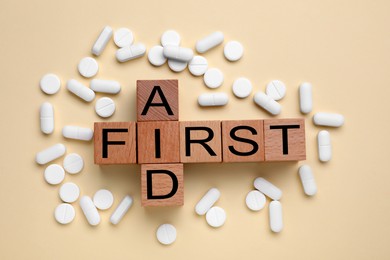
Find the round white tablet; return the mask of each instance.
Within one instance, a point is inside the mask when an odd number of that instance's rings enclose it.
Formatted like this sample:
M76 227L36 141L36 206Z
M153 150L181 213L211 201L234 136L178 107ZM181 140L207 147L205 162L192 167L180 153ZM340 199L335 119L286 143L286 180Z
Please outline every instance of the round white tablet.
M276 101L280 100L281 99L285 96L286 92L286 88L285 84L281 81L277 80L274 80L267 84L266 89L266 94Z
M246 78L240 77L242 78L239 78L234 81L232 89L235 96L240 98L244 98L247 97L251 94L252 90L252 85L250 81Z
M105 189L100 189L102 190L97 191L93 197L93 201L96 207L97 208L101 210L105 210L110 208L112 205L114 200L113 196L111 192Z
M64 180L65 173L63 168L60 165L56 164L51 164L45 169L44 173L44 177L47 183L54 185L56 185L60 183Z
M264 194L257 190L253 190L249 192L246 197L246 204L249 209L253 211L258 211L265 207L266 202L266 198Z
M206 214L206 220L209 225L213 227L220 227L225 223L226 219L226 214L224 210L222 208L218 207L212 207Z
M114 101L110 98L106 97L102 97L97 100L95 104L95 110L96 112L100 117L107 118L113 115L115 111L116 107Z
M180 72L184 70L185 70L185 67L186 69L188 63L186 62L181 61L177 60L170 59L169 61L168 59L168 65L171 70L175 72Z
M168 245L172 244L176 239L177 235L176 229L173 225L169 224L163 224L159 226L156 233L157 239L161 244Z
M40 81L40 87L43 92L50 95L58 92L61 86L61 83L59 77L54 74L47 74L43 76Z
M62 201L69 203L75 202L78 198L80 194L80 192L79 187L75 184L71 182L67 182L62 185L59 191L59 194Z
M124 47L129 46L132 44L134 39L132 31L127 28L121 28L117 30L116 30L114 34L114 43L120 48Z
M148 53L148 59L151 64L155 66L162 66L167 60L163 54L163 47L159 45L151 48Z
M223 82L224 78L223 74L219 69L215 68L211 68L206 71L204 75L204 82L207 87L212 88L217 88L221 86Z
M98 64L96 60L90 57L86 57L82 59L81 60L78 65L78 69L80 74L85 77L88 78L92 77L96 75L98 71Z
M239 60L243 56L243 52L244 50L242 44L237 41L231 41L227 43L224 48L224 52L225 58L229 60L230 61L235 61Z
M192 60L190 61L188 65L190 73L195 76L200 76L204 74L207 71L208 67L208 63L206 59L204 57L200 56L194 56Z
M170 45L179 46L180 44L181 38L179 34L176 31L172 30L168 30L163 33L161 37L161 45L164 46Z
M59 205L58 205L55 210L54 216L57 222L61 224L68 224L72 222L75 216L75 211L73 206L67 203L63 203Z
M70 153L72 154L68 154L64 159L63 164L65 171L71 174L76 174L80 172L83 168L84 165L83 158L79 155L75 153Z

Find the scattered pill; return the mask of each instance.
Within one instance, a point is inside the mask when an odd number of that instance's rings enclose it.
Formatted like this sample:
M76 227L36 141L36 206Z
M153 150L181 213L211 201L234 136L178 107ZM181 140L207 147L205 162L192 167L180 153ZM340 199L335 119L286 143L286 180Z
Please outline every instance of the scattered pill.
M61 224L68 224L72 222L75 216L75 211L73 206L67 203L63 203L59 205L58 205L55 210L54 216L57 222Z
M326 162L331 160L332 155L332 151L331 140L329 132L325 130L323 130L319 132L317 137L318 145L319 160L323 162Z
M54 74L47 74L43 76L40 81L40 87L43 92L50 95L54 94L58 92L61 86L61 83L59 77Z
M130 45L117 50L116 53L116 57L119 62L124 62L141 57L145 54L146 50L146 48L142 43L138 43L136 44Z
M86 196L82 196L80 200L80 206L87 220L90 225L95 226L99 224L100 222L100 216L98 211L90 197Z
M222 32L218 31L213 33L198 41L197 40L196 47L197 52L202 53L203 53L217 46L223 42L224 38L224 36Z
M195 208L195 210L198 215L202 215L206 214L208 210L212 207L219 198L220 196L220 191L216 188L211 188L201 199L196 205Z
M269 211L270 227L272 231L277 233L281 231L282 231L283 227L282 210L282 206L280 202L278 201L271 201L269 207Z
M266 89L266 94L270 97L276 101L280 100L281 99L285 96L286 92L286 88L285 84L281 81L277 80L274 80L267 84Z
M177 60L185 62L189 62L193 57L193 52L191 49L178 46L170 45L166 45L163 49L163 53L166 58L171 59Z
M60 183L64 180L65 173L63 168L60 165L56 164L51 164L45 169L44 173L44 177L47 183L51 184L52 185L56 185Z
M343 115L334 113L316 113L313 118L314 123L317 125L322 126L339 127L343 125L344 123L344 119Z
M105 210L109 209L112 205L114 200L112 193L108 190L104 189L100 189L102 190L97 191L93 197L93 200L95 207L101 210Z
M212 207L211 209L207 211L206 216L206 220L209 225L216 228L219 227L220 227L225 223L226 219L226 214L224 210L222 208L218 207Z
M79 155L75 153L70 153L72 154L68 154L64 159L63 164L65 171L71 174L76 174L80 172L83 168L84 167L84 163L83 158Z
M66 126L62 128L62 133L65 138L81 140L85 141L89 141L92 139L93 135L93 130L89 128L85 128L76 126Z
M208 63L206 59L204 57L200 56L194 56L188 65L190 73L195 76L200 76L204 74L207 71L208 67Z
M242 45L240 42L236 41L230 41L225 45L224 50L224 55L227 60L232 61L236 61L242 58L244 50Z
M169 224L163 224L158 227L156 234L157 239L161 244L165 245L169 245L176 241L177 234L176 229L173 225Z
M117 225L121 220L127 212L132 205L133 201L132 197L128 195L126 195L122 200L115 210L112 214L110 218L110 222L115 225Z
M249 192L246 197L246 204L249 209L253 211L258 211L264 208L266 201L265 195L259 191L257 190L253 190Z
M251 94L252 90L252 85L250 81L246 78L241 77L241 78L236 79L233 84L232 89L235 96L241 98L245 98L249 96Z
M91 102L95 97L95 93L89 88L85 86L81 83L76 80L72 79L67 81L67 89L74 94L82 99L87 102Z
M111 39L113 32L112 28L108 26L105 26L97 39L94 44L92 48L92 53L97 56L99 56L105 48L110 39Z
M119 93L121 89L120 83L116 81L110 80L93 79L90 83L90 87L93 91L102 93L115 94Z
M280 114L281 110L281 105L273 99L264 93L262 92L257 92L254 97L254 102L261 107L273 115L277 115Z
M299 90L300 109L302 113L306 114L311 112L313 104L312 103L312 85L309 83L305 82L300 85Z
M148 53L148 59L151 64L155 66L161 66L166 63L167 60L163 53L163 47L158 45L151 48Z
M168 60L168 65L171 70L175 72L180 72L184 70L185 70L185 67L186 69L188 63L186 62L181 61L172 59Z
M95 108L96 113L101 117L106 118L110 117L114 114L116 107L114 102L111 98L105 97L101 97L103 98L100 98L96 101Z
M66 182L68 183L65 183L61 186L59 191L59 195L62 201L69 203L73 203L74 202L78 199L80 194L80 190L78 186L74 183L70 182Z
M198 98L198 102L200 106L222 106L227 104L229 99L227 94L222 92L217 92L219 93L209 93L201 94Z
M206 71L204 75L204 82L207 87L212 88L217 88L221 86L223 82L224 78L224 76L222 72L219 69L215 68L211 68Z
M40 110L40 123L41 131L46 134L50 134L53 133L54 129L54 110L52 105L48 102L45 102L41 105Z
M280 200L282 196L282 191L274 185L268 181L261 177L259 177L255 179L254 183L254 187L261 192L270 198L274 200Z
M116 30L114 34L114 43L120 48L127 46L130 46L133 42L134 39L132 31L127 28L121 28L117 30Z
M62 144L60 143L55 145L54 145L36 154L36 162L39 164L45 164L58 158L64 155L66 151L66 147Z
M96 75L98 71L99 67L97 61L94 59L90 57L86 57L82 59L81 60L78 65L78 70L81 75L87 78L90 78Z
M312 196L316 194L317 192L317 187L311 168L309 165L302 165L299 169L299 174L305 194L309 196Z
M164 47L168 45L180 46L178 45L180 45L181 38L179 34L176 31L172 30L168 30L163 33L161 37L161 45Z

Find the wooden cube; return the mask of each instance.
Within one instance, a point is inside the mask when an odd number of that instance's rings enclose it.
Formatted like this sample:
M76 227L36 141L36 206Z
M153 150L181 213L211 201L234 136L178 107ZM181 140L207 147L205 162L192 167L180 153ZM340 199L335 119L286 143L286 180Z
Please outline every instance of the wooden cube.
M148 121L177 121L179 118L179 111L178 80L137 80L137 122Z
M183 170L183 164L143 164L141 167L141 206L182 206L184 203L184 193Z

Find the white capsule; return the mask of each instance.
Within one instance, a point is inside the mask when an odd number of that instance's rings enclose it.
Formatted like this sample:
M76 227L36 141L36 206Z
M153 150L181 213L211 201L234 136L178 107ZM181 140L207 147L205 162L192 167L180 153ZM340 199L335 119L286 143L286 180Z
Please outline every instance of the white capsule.
M280 100L281 99L285 96L286 92L286 87L284 83L282 81L278 80L272 80L271 82L267 84L266 89L266 94L270 97L276 101Z
M78 186L74 183L70 182L67 182L62 185L59 191L59 195L62 201L69 203L73 203L74 202L78 199L80 194L80 190Z
M130 45L117 50L116 53L116 57L119 62L124 62L141 57L145 54L146 50L146 48L142 43L138 43L136 44Z
M63 203L59 205L58 205L55 210L54 216L57 222L61 224L68 224L72 222L75 216L75 211L73 206L67 203Z
M282 208L282 206L280 202L278 201L271 201L269 205L269 211L270 227L272 231L277 233L281 231L282 231L283 227Z
M101 189L94 194L93 199L94 204L97 208L101 210L105 210L109 209L112 205L114 201L114 198L112 194L109 190L103 189Z
M168 45L180 46L178 45L180 45L181 38L179 34L176 31L172 30L168 30L163 33L161 37L161 45L164 47Z
M62 128L62 133L65 138L81 140L85 141L89 141L92 139L93 135L93 130L89 128L85 128L76 126L66 126Z
M213 33L198 41L197 40L196 47L197 52L202 53L203 53L215 47L223 42L224 38L224 36L222 32L218 31Z
M201 94L198 98L198 102L200 106L222 106L227 104L229 99L227 94L222 92L217 92L219 93L209 93Z
M213 89L216 88L220 87L223 83L224 79L224 75L223 74L219 69L215 68L211 68L207 70L204 75L204 82L206 86Z
M245 98L249 96L251 94L252 90L252 85L250 81L246 78L242 77L237 79L236 79L233 84L232 89L235 96L239 98Z
M196 213L199 215L204 215L215 203L219 198L220 196L220 191L216 188L211 188L201 199L196 205L195 208Z
M92 53L97 56L99 56L102 52L106 46L112 36L113 31L111 27L107 26L105 26L97 39L94 44L92 48Z
M72 79L67 81L67 89L74 94L87 102L91 102L95 97L95 93L89 88L85 86L81 83L76 80Z
M194 56L188 65L190 73L195 76L200 76L204 74L207 71L208 67L208 63L206 59L204 57L200 56Z
M54 110L52 105L48 102L45 102L41 105L40 110L40 123L41 131L46 134L50 134L53 133L54 129Z
M58 92L61 86L61 82L59 78L54 74L47 74L43 76L40 81L40 87L43 92L50 95L54 94Z
M188 63L186 62L181 61L172 59L168 60L168 65L171 70L175 72L179 72L184 71L187 66Z
M311 196L315 195L317 192L317 187L311 168L309 165L302 165L299 169L299 174L304 191L306 195Z
M117 225L121 220L132 205L133 201L132 197L131 197L128 195L126 195L117 207L112 214L110 218L110 222L115 225Z
M72 154L68 154L64 159L63 164L64 168L68 173L72 174L76 174L80 172L83 168L84 167L84 163L83 158L79 155L75 153L70 153Z
M168 46L164 46L163 51L164 56L169 59L173 59L185 62L189 62L193 57L193 52L191 49L178 46L170 45L166 45Z
M254 102L261 107L273 115L277 115L281 113L281 105L273 99L264 93L262 92L257 92L254 97Z
M325 130L323 130L319 132L317 138L318 144L318 148L319 160L323 162L326 162L331 160L332 155L332 151L331 140L329 132Z
M311 112L313 104L312 103L312 85L309 83L305 82L300 85L299 90L300 109L302 113L307 114Z
M44 173L44 177L47 183L51 184L52 185L56 185L60 183L64 180L65 174L64 170L60 165L56 164L51 164L45 169Z
M282 196L282 191L277 187L268 181L261 177L259 177L255 179L254 183L254 187L261 192L270 198L274 200L280 200Z
M157 239L161 244L165 245L169 245L173 243L176 239L177 235L176 229L173 225L169 224L163 224L157 229L156 234Z
M115 94L119 93L121 89L120 83L116 81L110 80L93 79L90 83L90 87L93 91L102 93Z
M266 198L264 194L257 190L253 190L249 192L246 197L246 204L249 209L253 211L258 211L264 208L266 202Z
M225 210L219 207L212 207L211 209L207 211L206 216L206 220L209 225L215 228L220 227L225 223L226 219L226 215Z
M130 46L133 42L134 39L132 31L127 28L121 28L117 30L116 30L114 34L114 43L120 48L127 46Z
M343 125L344 123L344 119L343 115L334 113L316 113L313 118L314 123L317 125L322 126L339 127Z
M97 61L94 59L90 57L86 57L82 59L81 60L78 65L78 70L79 72L83 77L90 78L96 75L98 71L99 67Z
M151 64L155 66L161 66L166 63L167 60L163 53L163 47L158 45L151 48L148 53L148 59Z
M240 42L236 41L231 41L227 43L224 48L224 55L227 60L232 61L236 61L242 58L244 50L242 45Z
M115 111L116 107L114 101L110 98L106 97L102 97L97 100L95 106L95 111L100 117L107 118L113 115Z
M60 157L64 155L66 151L66 147L62 144L60 143L55 145L54 145L36 154L36 162L39 164L45 164Z
M91 198L87 196L83 196L80 200L80 206L87 220L90 225L95 226L99 224L100 222L100 216L97 209L94 204Z

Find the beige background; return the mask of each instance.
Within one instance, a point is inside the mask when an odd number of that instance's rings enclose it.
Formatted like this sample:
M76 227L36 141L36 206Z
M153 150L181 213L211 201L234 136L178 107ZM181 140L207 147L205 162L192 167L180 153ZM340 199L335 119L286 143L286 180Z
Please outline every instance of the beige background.
M390 199L388 160L389 134L390 54L390 1L312 1L153 1L2 1L0 5L1 108L0 189L0 259L241 259L246 258L281 259L390 259L389 235ZM298 163L185 165L185 206L178 208L141 208L140 203L140 179L138 166L99 167L93 164L93 145L89 143L66 140L61 136L61 128L68 124L92 127L94 121L100 121L94 111L94 103L84 103L65 89L66 80L74 78L88 84L75 69L81 57L90 55L90 49L101 28L107 24L114 28L129 27L134 31L136 39L149 47L158 44L161 33L172 28L181 33L183 46L193 47L197 40L215 30L223 30L227 40L239 40L245 47L244 59L231 64L223 58L221 46L205 54L211 67L219 67L225 73L225 82L220 90L230 93L231 101L225 108L201 109L195 104L198 94L210 91L203 85L202 78L192 77L188 71L178 74L171 72L168 67L154 68L144 58L122 64L117 63L114 57L116 48L112 41L98 60L100 67L98 78L114 79L121 82L124 90L115 98L117 111L110 121L135 120L135 80L140 79L178 78L180 82L180 119L186 120L271 118L268 114L256 106L250 98L239 100L231 94L231 83L239 76L249 77L256 90L264 90L266 83L273 79L283 80L287 86L287 96L280 102L284 108L279 118L300 117L298 103L298 85L303 81L313 82L314 90L314 112L325 111L343 113L347 122L341 129L330 129L333 143L334 160L324 165L317 160L316 135L320 129L311 123L312 114L307 116L307 163L313 167L319 190L314 198L304 196L297 174ZM77 214L74 222L66 226L57 225L53 217L53 210L60 202L58 195L59 186L49 186L43 179L44 168L34 162L35 153L57 142L63 142L70 152L77 152L84 157L86 165L82 173L76 176L66 175L66 181L77 182L83 195L92 195L100 188L109 188L115 196L115 206L126 193L134 196L135 204L117 227L108 222L112 209L101 213L102 223L94 229L88 225L77 203L73 204ZM283 189L284 231L273 235L268 226L268 206L256 214L245 207L244 198L258 175L265 177ZM222 195L217 204L227 211L227 223L220 229L211 229L203 218L194 214L194 205L207 190L214 186L221 190ZM39 105L48 100L55 106L55 132L48 137L40 133L38 115ZM38 86L41 76L49 72L59 74L63 84L60 92L53 96L43 95ZM165 221L174 224L178 232L177 242L167 247L160 245L155 238L156 228Z

